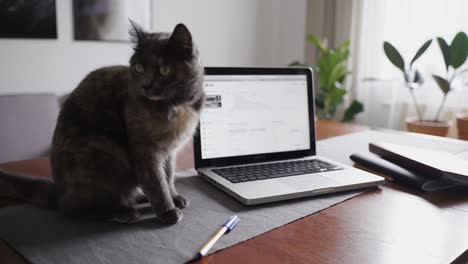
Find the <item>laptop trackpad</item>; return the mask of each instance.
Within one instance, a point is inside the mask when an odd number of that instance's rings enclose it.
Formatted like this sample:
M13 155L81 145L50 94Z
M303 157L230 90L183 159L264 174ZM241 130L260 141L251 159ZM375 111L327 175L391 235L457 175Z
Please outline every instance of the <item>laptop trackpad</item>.
M305 190L320 189L320 188L336 186L338 184L329 178L322 176L319 174L308 174L310 175L295 176L279 179L280 182L289 186L296 190L305 191Z

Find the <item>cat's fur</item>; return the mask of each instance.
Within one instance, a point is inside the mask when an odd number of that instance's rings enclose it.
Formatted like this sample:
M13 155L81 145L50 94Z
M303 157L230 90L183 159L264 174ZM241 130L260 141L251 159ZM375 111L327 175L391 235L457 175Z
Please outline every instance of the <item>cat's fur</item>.
M177 149L190 139L196 127L205 98L202 85L203 79L203 68L200 62L198 53L188 29L182 24L177 25L172 33L147 33L133 23L131 34L135 51L130 60L130 66L114 66L102 68L91 72L78 86L64 103L57 122L52 144L51 158L53 182L5 173L0 173L0 191L44 206L55 206L66 215L95 217L103 219L117 218L123 221L133 221L138 214L133 207L136 187L140 186L160 220L166 223L177 223L182 217L181 209L188 205L188 200L178 194L174 186L174 175L175 157Z

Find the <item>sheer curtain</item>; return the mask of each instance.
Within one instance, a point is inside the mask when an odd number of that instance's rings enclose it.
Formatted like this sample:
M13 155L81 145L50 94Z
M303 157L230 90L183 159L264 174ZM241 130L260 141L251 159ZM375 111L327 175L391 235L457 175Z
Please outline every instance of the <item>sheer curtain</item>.
M351 67L352 73L351 80L352 94L364 103L366 111L358 117L357 122L373 126L395 128L404 128L404 117L415 116L415 110L408 90L404 85L402 73L388 61L383 51L383 41L389 41L400 51L407 65L422 44L429 39L434 39L432 44L426 52L413 66L422 72L426 80L422 87L415 91L416 98L424 110L426 119L433 119L436 111L442 99L442 93L432 78L431 74L445 75L445 64L435 37L442 37L450 44L456 33L460 31L468 32L468 0L380 0L354 0L352 10L353 16L351 37L352 49ZM468 111L468 88L465 84L464 89L458 89L450 93L441 117L447 119L453 119L456 112ZM461 82L468 83L468 74L465 75ZM462 68L467 68L467 62Z

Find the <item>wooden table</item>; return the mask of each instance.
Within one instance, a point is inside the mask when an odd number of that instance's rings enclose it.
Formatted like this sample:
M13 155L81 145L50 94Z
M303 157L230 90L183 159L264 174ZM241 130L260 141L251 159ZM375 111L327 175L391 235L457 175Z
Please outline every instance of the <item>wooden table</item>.
M425 193L393 184L388 184L379 189L367 192L349 200L276 229L203 258L199 263L450 263L468 248L468 195L466 191ZM16 162L0 165L1 169L8 169L46 177L50 175L49 159L41 158L35 160ZM318 139L365 130L365 127L318 120L317 133ZM21 257L17 255L3 243L0 243L0 263L26 263ZM193 159L190 145L184 151L178 162L178 169L193 168ZM0 205L6 206L8 201L4 200Z

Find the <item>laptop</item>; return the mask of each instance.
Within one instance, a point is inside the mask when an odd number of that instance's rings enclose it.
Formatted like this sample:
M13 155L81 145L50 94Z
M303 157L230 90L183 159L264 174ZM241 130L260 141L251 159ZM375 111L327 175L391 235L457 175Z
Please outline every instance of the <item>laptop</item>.
M314 112L313 77L312 69L306 68L236 68L206 67L205 72L204 88L207 96L205 106L201 114L198 130L194 137L194 147L195 167L198 173L205 179L244 204L250 205L369 187L385 183L383 178L337 162L316 155Z

